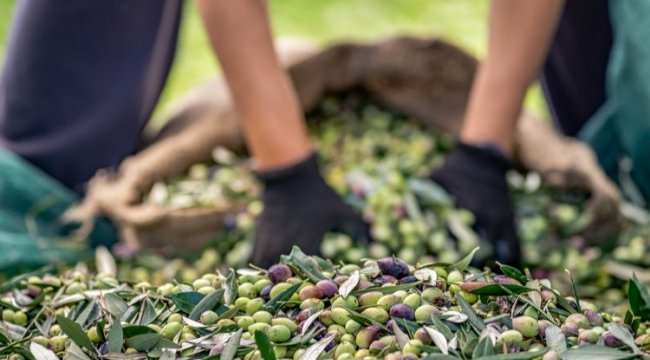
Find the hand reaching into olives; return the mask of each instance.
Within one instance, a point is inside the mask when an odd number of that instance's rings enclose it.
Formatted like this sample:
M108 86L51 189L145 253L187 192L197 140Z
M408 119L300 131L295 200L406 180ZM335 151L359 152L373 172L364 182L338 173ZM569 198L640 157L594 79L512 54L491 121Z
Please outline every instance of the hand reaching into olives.
M318 254L323 236L327 231L335 231L349 234L354 239L365 241L369 240L367 224L325 183L319 172L316 155L312 154L304 161L289 167L273 171L258 173L258 177L265 183L265 190L262 197L264 209L257 223L254 248L251 261L258 266L268 266L278 261L281 254L289 253L293 245L298 245L307 254Z
M464 208L474 213L476 220L475 228L482 240L488 242L492 247L493 254L491 259L511 265L518 265L521 260L521 253L519 240L516 231L514 221L514 213L505 177L506 173L511 167L510 161L496 149L483 148L459 142L447 159L445 164L432 175L431 179L446 189L453 197L457 207Z

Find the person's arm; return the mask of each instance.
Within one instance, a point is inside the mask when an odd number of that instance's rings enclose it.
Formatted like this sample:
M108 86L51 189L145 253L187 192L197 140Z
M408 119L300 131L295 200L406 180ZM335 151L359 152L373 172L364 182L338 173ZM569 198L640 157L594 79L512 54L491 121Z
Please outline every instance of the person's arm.
M267 267L278 261L281 254L289 254L294 244L309 254L318 254L323 236L328 231L346 232L355 239L362 240L369 238L367 228L359 214L355 213L325 182L320 173L316 154L309 142L304 120L298 101L288 77L281 67L275 55L265 0L198 0L208 34L218 56L238 110L242 118L245 138L257 162L257 175L264 185L263 201L264 209L257 221L255 235L255 244L251 258L252 263Z
M307 136L305 125L299 104L288 77L279 64L274 50L266 2L262 0L198 0L197 3L212 45L218 57L238 110L242 119L244 132L247 143L255 159L258 170L274 169L297 163L306 159L313 150Z
M488 54L480 67L474 83L461 135L461 141L471 144L495 144L508 154L512 153L515 126L521 111L522 102L528 88L538 74L545 59L564 5L564 0L492 0Z

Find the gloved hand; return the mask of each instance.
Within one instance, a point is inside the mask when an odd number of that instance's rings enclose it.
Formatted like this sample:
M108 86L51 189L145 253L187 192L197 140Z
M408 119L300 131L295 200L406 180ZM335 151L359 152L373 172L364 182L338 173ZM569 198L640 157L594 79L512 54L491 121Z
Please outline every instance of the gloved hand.
M521 253L520 246L514 223L514 214L508 188L505 177L512 164L498 149L490 147L479 147L458 142L442 167L433 173L431 179L443 187L453 196L456 206L469 210L474 214L476 219L475 228L482 241L486 241L491 244L493 252L493 260L512 265L518 265L521 259Z
M264 209L257 223L254 248L251 262L259 266L267 267L279 261L280 255L289 253L293 245L297 245L307 254L318 254L323 236L327 231L335 231L349 234L354 240L369 240L368 229L361 217L357 214L326 184L319 171L316 155L312 154L303 162L278 170L257 173L265 186L263 197Z

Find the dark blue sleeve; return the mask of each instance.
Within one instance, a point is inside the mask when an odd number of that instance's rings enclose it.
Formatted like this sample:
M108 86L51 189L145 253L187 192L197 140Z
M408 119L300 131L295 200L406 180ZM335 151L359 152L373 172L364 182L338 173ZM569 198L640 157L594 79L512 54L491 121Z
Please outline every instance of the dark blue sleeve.
M554 121L566 135L575 136L584 125L601 106L605 100L605 80L610 51L612 46L612 33L608 0L568 0L563 13L541 77L542 85Z
M158 99L173 60L182 4L180 0L22 0L17 2L4 67L0 81L0 146L18 154L77 192L81 191L86 181L100 168L117 166L122 159L135 151L138 145L141 133Z

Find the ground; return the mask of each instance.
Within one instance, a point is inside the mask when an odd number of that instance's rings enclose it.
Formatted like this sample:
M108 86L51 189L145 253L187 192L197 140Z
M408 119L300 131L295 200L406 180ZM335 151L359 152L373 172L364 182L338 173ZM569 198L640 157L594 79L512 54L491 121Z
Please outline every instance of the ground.
M270 5L276 36L296 36L309 38L321 44L328 44L342 40L357 39L361 40L374 39L401 34L407 34L423 36L439 36L450 40L478 56L482 56L485 52L488 5L489 1L462 0L291 0L271 0ZM212 55L193 2L187 0L181 32L177 58L156 114L176 96L181 94L193 85L218 74L218 66ZM4 58L7 36L15 0L2 0L0 4L0 68ZM545 114L543 101L536 87L527 100L527 107L539 114Z

